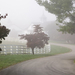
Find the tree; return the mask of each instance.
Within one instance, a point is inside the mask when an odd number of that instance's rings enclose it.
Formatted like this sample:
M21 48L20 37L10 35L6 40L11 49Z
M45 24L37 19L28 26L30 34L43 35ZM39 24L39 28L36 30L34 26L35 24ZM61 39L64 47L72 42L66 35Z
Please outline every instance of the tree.
M20 35L21 39L23 39L27 40L27 47L30 47L32 50L33 56L34 54L34 49L35 47L40 48L42 48L46 45L44 44L48 44L48 42L49 38L47 34L44 33L42 27L39 26L41 25L34 25L34 29L33 33L24 35Z
M74 34L75 32L75 0L36 0L36 2L40 5L45 7L47 11L51 13L56 15L57 19L57 20L59 23L58 24L60 28L59 31L63 31L61 32L66 33Z
M2 43L2 39L6 40L5 39L5 36L6 38L9 33L11 31L5 27L7 26L1 26L1 22L0 25L0 43ZM3 18L3 19L7 18L5 17L9 15L7 14L4 16L2 16L0 13L0 20ZM1 47L0 50L1 52Z

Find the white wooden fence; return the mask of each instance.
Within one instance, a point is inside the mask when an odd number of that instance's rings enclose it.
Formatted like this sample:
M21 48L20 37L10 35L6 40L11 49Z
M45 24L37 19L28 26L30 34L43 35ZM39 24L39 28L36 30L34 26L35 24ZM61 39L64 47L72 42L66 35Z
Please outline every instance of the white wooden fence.
M0 45L1 50L2 48L1 54L32 54L32 50L31 49L26 47L27 46L21 45ZM35 48L34 51L35 54L42 54L49 53L51 49L50 50L50 45L46 45L44 48L38 49L40 48Z

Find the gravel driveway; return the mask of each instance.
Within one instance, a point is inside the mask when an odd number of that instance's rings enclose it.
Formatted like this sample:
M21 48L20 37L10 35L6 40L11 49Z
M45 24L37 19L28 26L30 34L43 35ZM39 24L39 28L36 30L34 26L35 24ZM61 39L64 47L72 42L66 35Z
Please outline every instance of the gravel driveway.
M59 44L55 44L53 45L58 45L70 48L72 49L72 52L67 53L63 54L55 55L57 56L52 56L41 58L30 60L17 64L13 66L7 68L1 71L0 70L0 75L75 75L75 64L73 63L73 59L75 59L75 46L73 45ZM51 44L53 44L52 42Z

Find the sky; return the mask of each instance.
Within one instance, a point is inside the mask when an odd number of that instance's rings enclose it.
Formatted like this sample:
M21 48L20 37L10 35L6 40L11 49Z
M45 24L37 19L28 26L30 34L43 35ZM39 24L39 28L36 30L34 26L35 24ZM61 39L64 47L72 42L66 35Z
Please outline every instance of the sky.
M42 17L43 11L46 17L47 17L47 21L55 21L56 19L55 15L48 13L43 6L38 5L35 0L0 0L0 13L4 15L7 13L8 13L8 17L6 19L2 20L2 24L4 24L8 27L14 25L20 28L24 28L23 29L27 27L32 23L35 22L39 22L40 20L41 15Z

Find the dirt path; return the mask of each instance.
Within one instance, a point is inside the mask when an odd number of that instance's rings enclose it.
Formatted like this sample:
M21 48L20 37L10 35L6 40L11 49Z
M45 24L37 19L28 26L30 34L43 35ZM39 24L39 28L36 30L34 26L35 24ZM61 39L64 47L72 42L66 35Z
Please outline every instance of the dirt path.
M43 58L35 59L26 61L18 64L5 69L1 71L0 70L0 75L75 75L75 64L73 63L73 59L75 59L75 46L73 45L59 44L55 44L53 45L58 45L70 48L72 49L72 52L58 55L54 56L47 57Z

